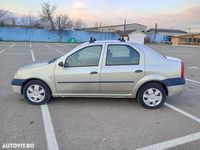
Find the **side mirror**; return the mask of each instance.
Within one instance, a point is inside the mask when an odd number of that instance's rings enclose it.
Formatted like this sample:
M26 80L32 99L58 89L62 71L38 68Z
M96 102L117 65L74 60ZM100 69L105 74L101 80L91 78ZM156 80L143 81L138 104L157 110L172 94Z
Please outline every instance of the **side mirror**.
M64 67L64 65L62 61L58 63L58 66L63 67Z

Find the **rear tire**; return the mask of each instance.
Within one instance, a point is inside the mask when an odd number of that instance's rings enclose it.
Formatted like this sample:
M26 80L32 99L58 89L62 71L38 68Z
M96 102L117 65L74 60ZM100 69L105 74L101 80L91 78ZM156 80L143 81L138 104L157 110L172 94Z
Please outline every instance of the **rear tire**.
M159 108L164 104L166 97L166 93L162 85L158 83L152 82L153 83L148 83L142 86L139 90L137 97L138 102L145 108L150 109L155 109Z
M39 80L32 80L25 84L25 86L23 88L23 94L26 100L30 103L35 105L39 105L47 103L51 98L51 92L48 86L43 82Z

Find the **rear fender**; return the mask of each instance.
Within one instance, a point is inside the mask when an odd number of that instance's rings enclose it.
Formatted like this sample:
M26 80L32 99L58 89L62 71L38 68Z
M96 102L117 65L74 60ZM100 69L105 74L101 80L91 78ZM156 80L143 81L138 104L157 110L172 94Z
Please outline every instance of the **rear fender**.
M151 82L158 82L162 83L163 82L161 81L166 79L166 77L159 75L147 75L149 76L145 76L136 83L133 89L131 94L133 98L136 98L137 94L138 91L140 87L146 83Z

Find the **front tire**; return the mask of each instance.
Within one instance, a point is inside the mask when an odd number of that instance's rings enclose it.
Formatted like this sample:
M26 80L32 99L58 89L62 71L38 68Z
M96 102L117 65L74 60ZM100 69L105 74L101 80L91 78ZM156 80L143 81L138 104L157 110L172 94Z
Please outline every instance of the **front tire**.
M49 87L43 82L39 80L32 80L25 84L25 85L23 89L23 94L26 100L30 103L35 105L39 105L47 103L51 98L51 93Z
M166 97L166 93L162 85L158 83L148 83L144 85L140 88L140 89L138 93L137 98L138 102L145 108L150 109L155 109L159 108L164 104Z

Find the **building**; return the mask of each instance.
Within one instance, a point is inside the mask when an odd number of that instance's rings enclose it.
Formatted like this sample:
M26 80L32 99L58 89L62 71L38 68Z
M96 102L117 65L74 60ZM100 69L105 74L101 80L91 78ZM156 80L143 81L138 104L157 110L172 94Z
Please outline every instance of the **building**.
M91 31L106 32L111 32L124 31L135 30L144 31L146 30L146 26L136 23L131 23L133 24L123 24L119 25L103 26L97 27L87 28L83 29L87 31Z
M146 41L150 43L171 43L171 40L172 36L183 35L187 34L187 32L181 30L171 29L158 29L156 30L154 29L151 29L147 30L147 32Z
M191 45L200 46L200 33L196 34L190 34L178 36L173 36L172 39L172 45Z
M120 35L122 38L123 36L126 41L130 41L141 44L144 44L144 40L146 36L146 33L144 31L134 30L129 30L125 31L124 32L122 31L117 31L116 33Z
M133 23L131 24L124 24L118 25L104 26L89 28L87 28L83 29L87 31L104 32L114 32L121 36L125 38L125 40L130 41L136 42L137 43L144 44L144 38L146 35L144 31L146 30L146 26L144 25L142 25L137 23Z

